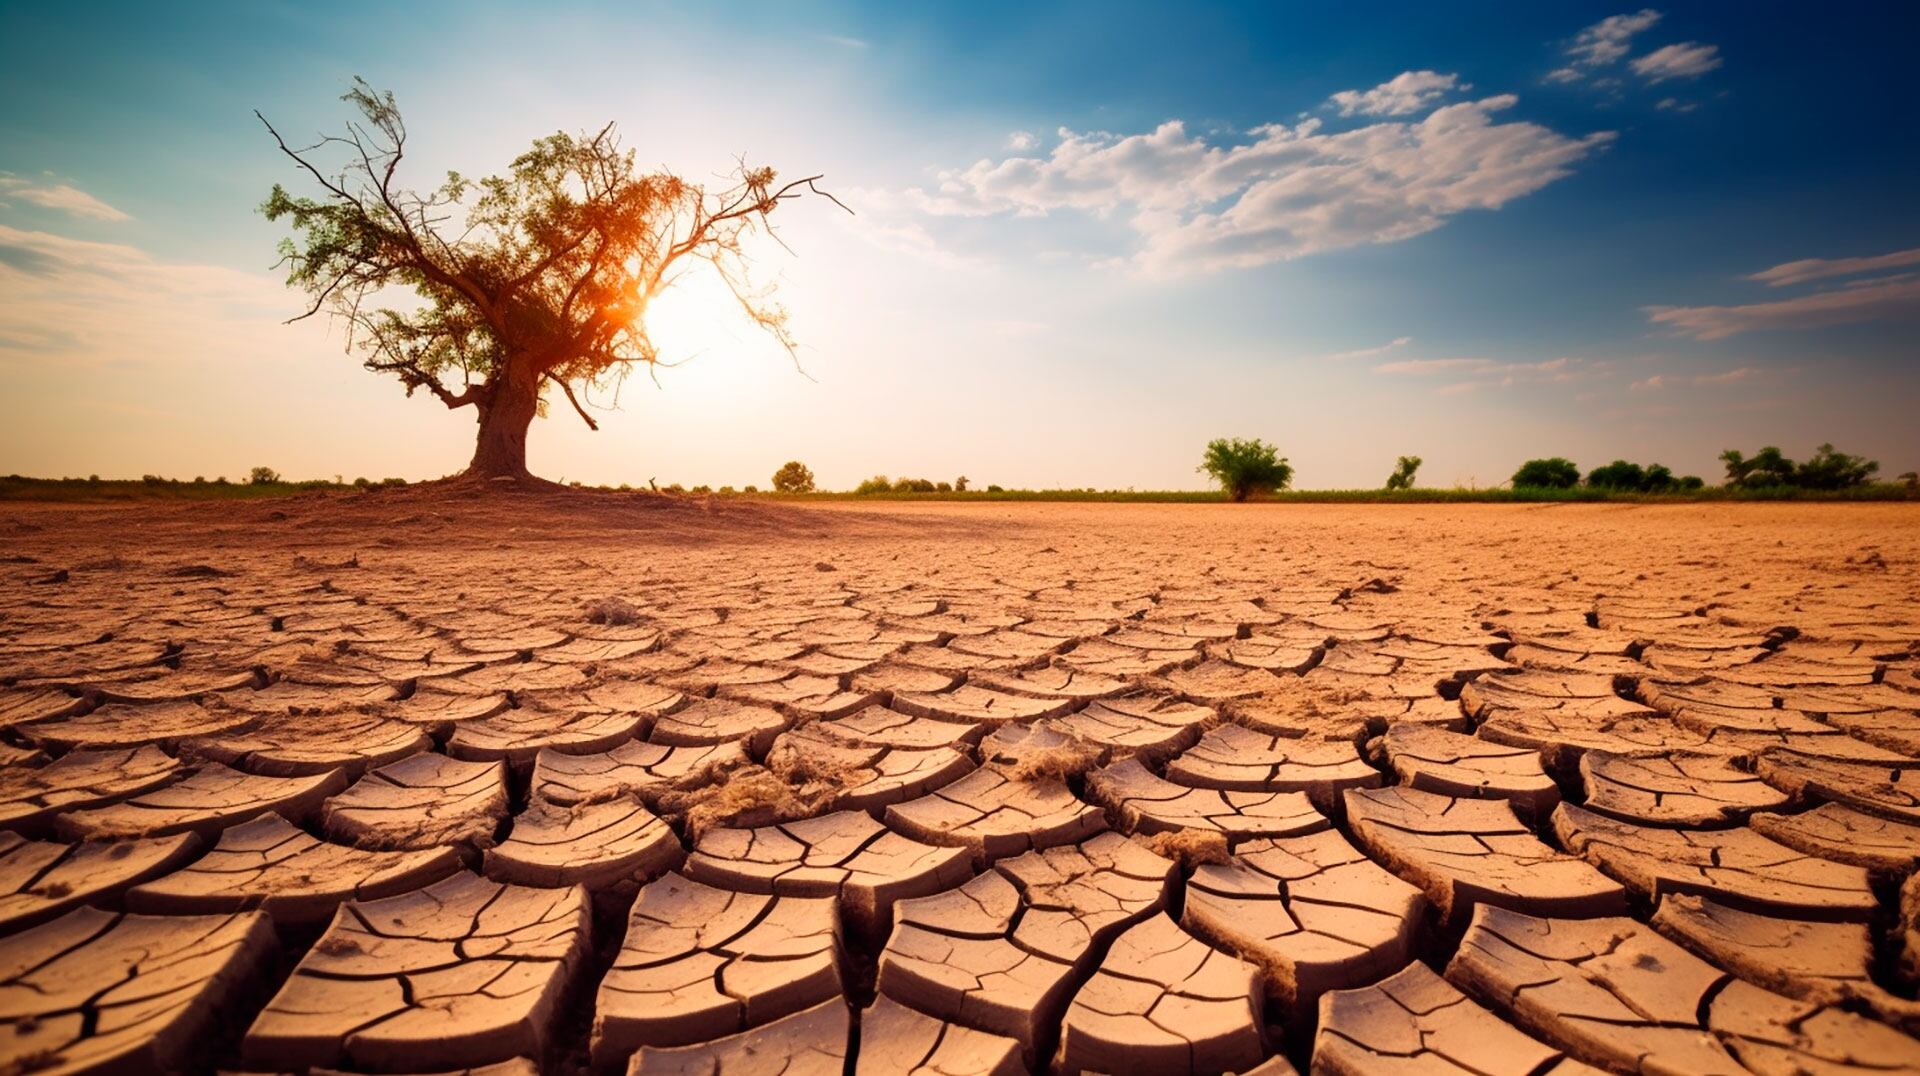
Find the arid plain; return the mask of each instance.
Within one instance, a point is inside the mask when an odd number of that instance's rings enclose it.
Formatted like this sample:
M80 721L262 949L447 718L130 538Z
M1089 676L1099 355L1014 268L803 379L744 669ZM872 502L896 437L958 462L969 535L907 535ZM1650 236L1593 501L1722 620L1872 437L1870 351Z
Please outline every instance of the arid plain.
M1920 882L1920 551L1920 516L1911 505L823 505L585 493L471 495L421 489L183 506L5 505L0 530L0 1071L612 1071L744 1074L1105 1072L1920 1072Z

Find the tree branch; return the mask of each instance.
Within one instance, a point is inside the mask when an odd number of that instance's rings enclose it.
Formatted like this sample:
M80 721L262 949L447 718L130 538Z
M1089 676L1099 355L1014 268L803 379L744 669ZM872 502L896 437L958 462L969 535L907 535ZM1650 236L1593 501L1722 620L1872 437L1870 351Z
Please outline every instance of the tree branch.
M599 428L597 422L589 415L575 395L569 383L564 379L549 372L544 375L560 387L563 392L590 430L597 432Z

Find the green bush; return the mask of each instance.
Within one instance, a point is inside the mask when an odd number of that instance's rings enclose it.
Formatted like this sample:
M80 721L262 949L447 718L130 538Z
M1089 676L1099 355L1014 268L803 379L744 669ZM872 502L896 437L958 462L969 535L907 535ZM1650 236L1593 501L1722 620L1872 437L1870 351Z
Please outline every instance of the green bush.
M878 475L863 481L856 486L853 492L858 495L866 495L890 492L892 488L892 481L886 475Z
M742 493L750 495L759 493L759 491L756 485L749 484L744 487Z
M1827 491L1849 489L1867 484L1879 469L1879 463L1863 457L1836 452L1831 443L1824 443L1817 447L1815 455L1799 465L1795 473L1795 484L1804 489Z
M1413 488L1414 476L1423 461L1419 456L1400 456L1397 461L1396 468L1386 481L1385 490L1405 490Z
M1616 460L1611 463L1594 469L1587 475L1586 484L1592 488L1633 492L1641 490L1646 480L1646 471L1639 465L1623 460Z
M892 491L898 493L931 493L936 491L936 486L932 481L923 479L899 478L895 480L892 486Z
M772 476L772 487L775 492L797 494L813 492L816 488L814 473L798 460L790 460L781 466Z
M1572 489L1580 483L1579 468L1572 461L1559 457L1528 460L1512 475L1511 484L1516 489Z
M259 485L279 483L282 479L279 473L270 467L253 467L249 474L249 484Z
M1004 491L1003 487L991 483L987 488L987 493L1003 493Z
M1223 438L1209 442L1198 470L1211 476L1234 502L1244 501L1253 494L1284 490L1290 483L1294 471L1286 459L1278 457L1276 447L1257 439Z
M1725 451L1719 456L1726 467L1727 486L1745 489L1795 488L1819 491L1834 491L1856 488L1867 484L1879 469L1878 462L1836 451L1831 443L1822 443L1807 461L1797 464L1774 446L1765 446L1750 459L1734 448Z
M954 489L958 492L967 492L969 480L966 476L962 475L957 478L954 483Z

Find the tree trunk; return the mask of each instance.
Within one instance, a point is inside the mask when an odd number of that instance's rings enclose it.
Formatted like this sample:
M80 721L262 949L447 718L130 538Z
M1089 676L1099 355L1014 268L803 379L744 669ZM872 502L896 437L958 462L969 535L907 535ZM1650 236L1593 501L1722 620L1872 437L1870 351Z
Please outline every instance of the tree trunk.
M530 478L526 463L526 446L529 427L538 410L538 376L523 374L509 366L496 383L489 399L479 407L479 424L476 449L466 475L470 477L489 479L500 477Z

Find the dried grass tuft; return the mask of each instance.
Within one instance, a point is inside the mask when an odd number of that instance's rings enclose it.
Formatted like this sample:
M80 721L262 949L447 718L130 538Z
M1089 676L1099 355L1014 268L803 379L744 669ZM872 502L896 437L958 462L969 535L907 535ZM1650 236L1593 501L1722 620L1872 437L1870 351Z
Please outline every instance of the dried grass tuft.
M638 623L643 619L638 608L617 596L590 601L586 607L586 618L589 623L607 625L630 625Z
M1230 857L1230 847L1224 834L1214 831L1182 828L1149 835L1140 835L1133 838L1156 853L1175 862L1186 870L1200 865L1228 863Z
M1011 778L1026 781L1052 780L1065 782L1069 778L1085 774L1101 764L1104 753L1096 746L1081 741L1069 740L1055 746L1041 747L1018 751L1004 768Z

